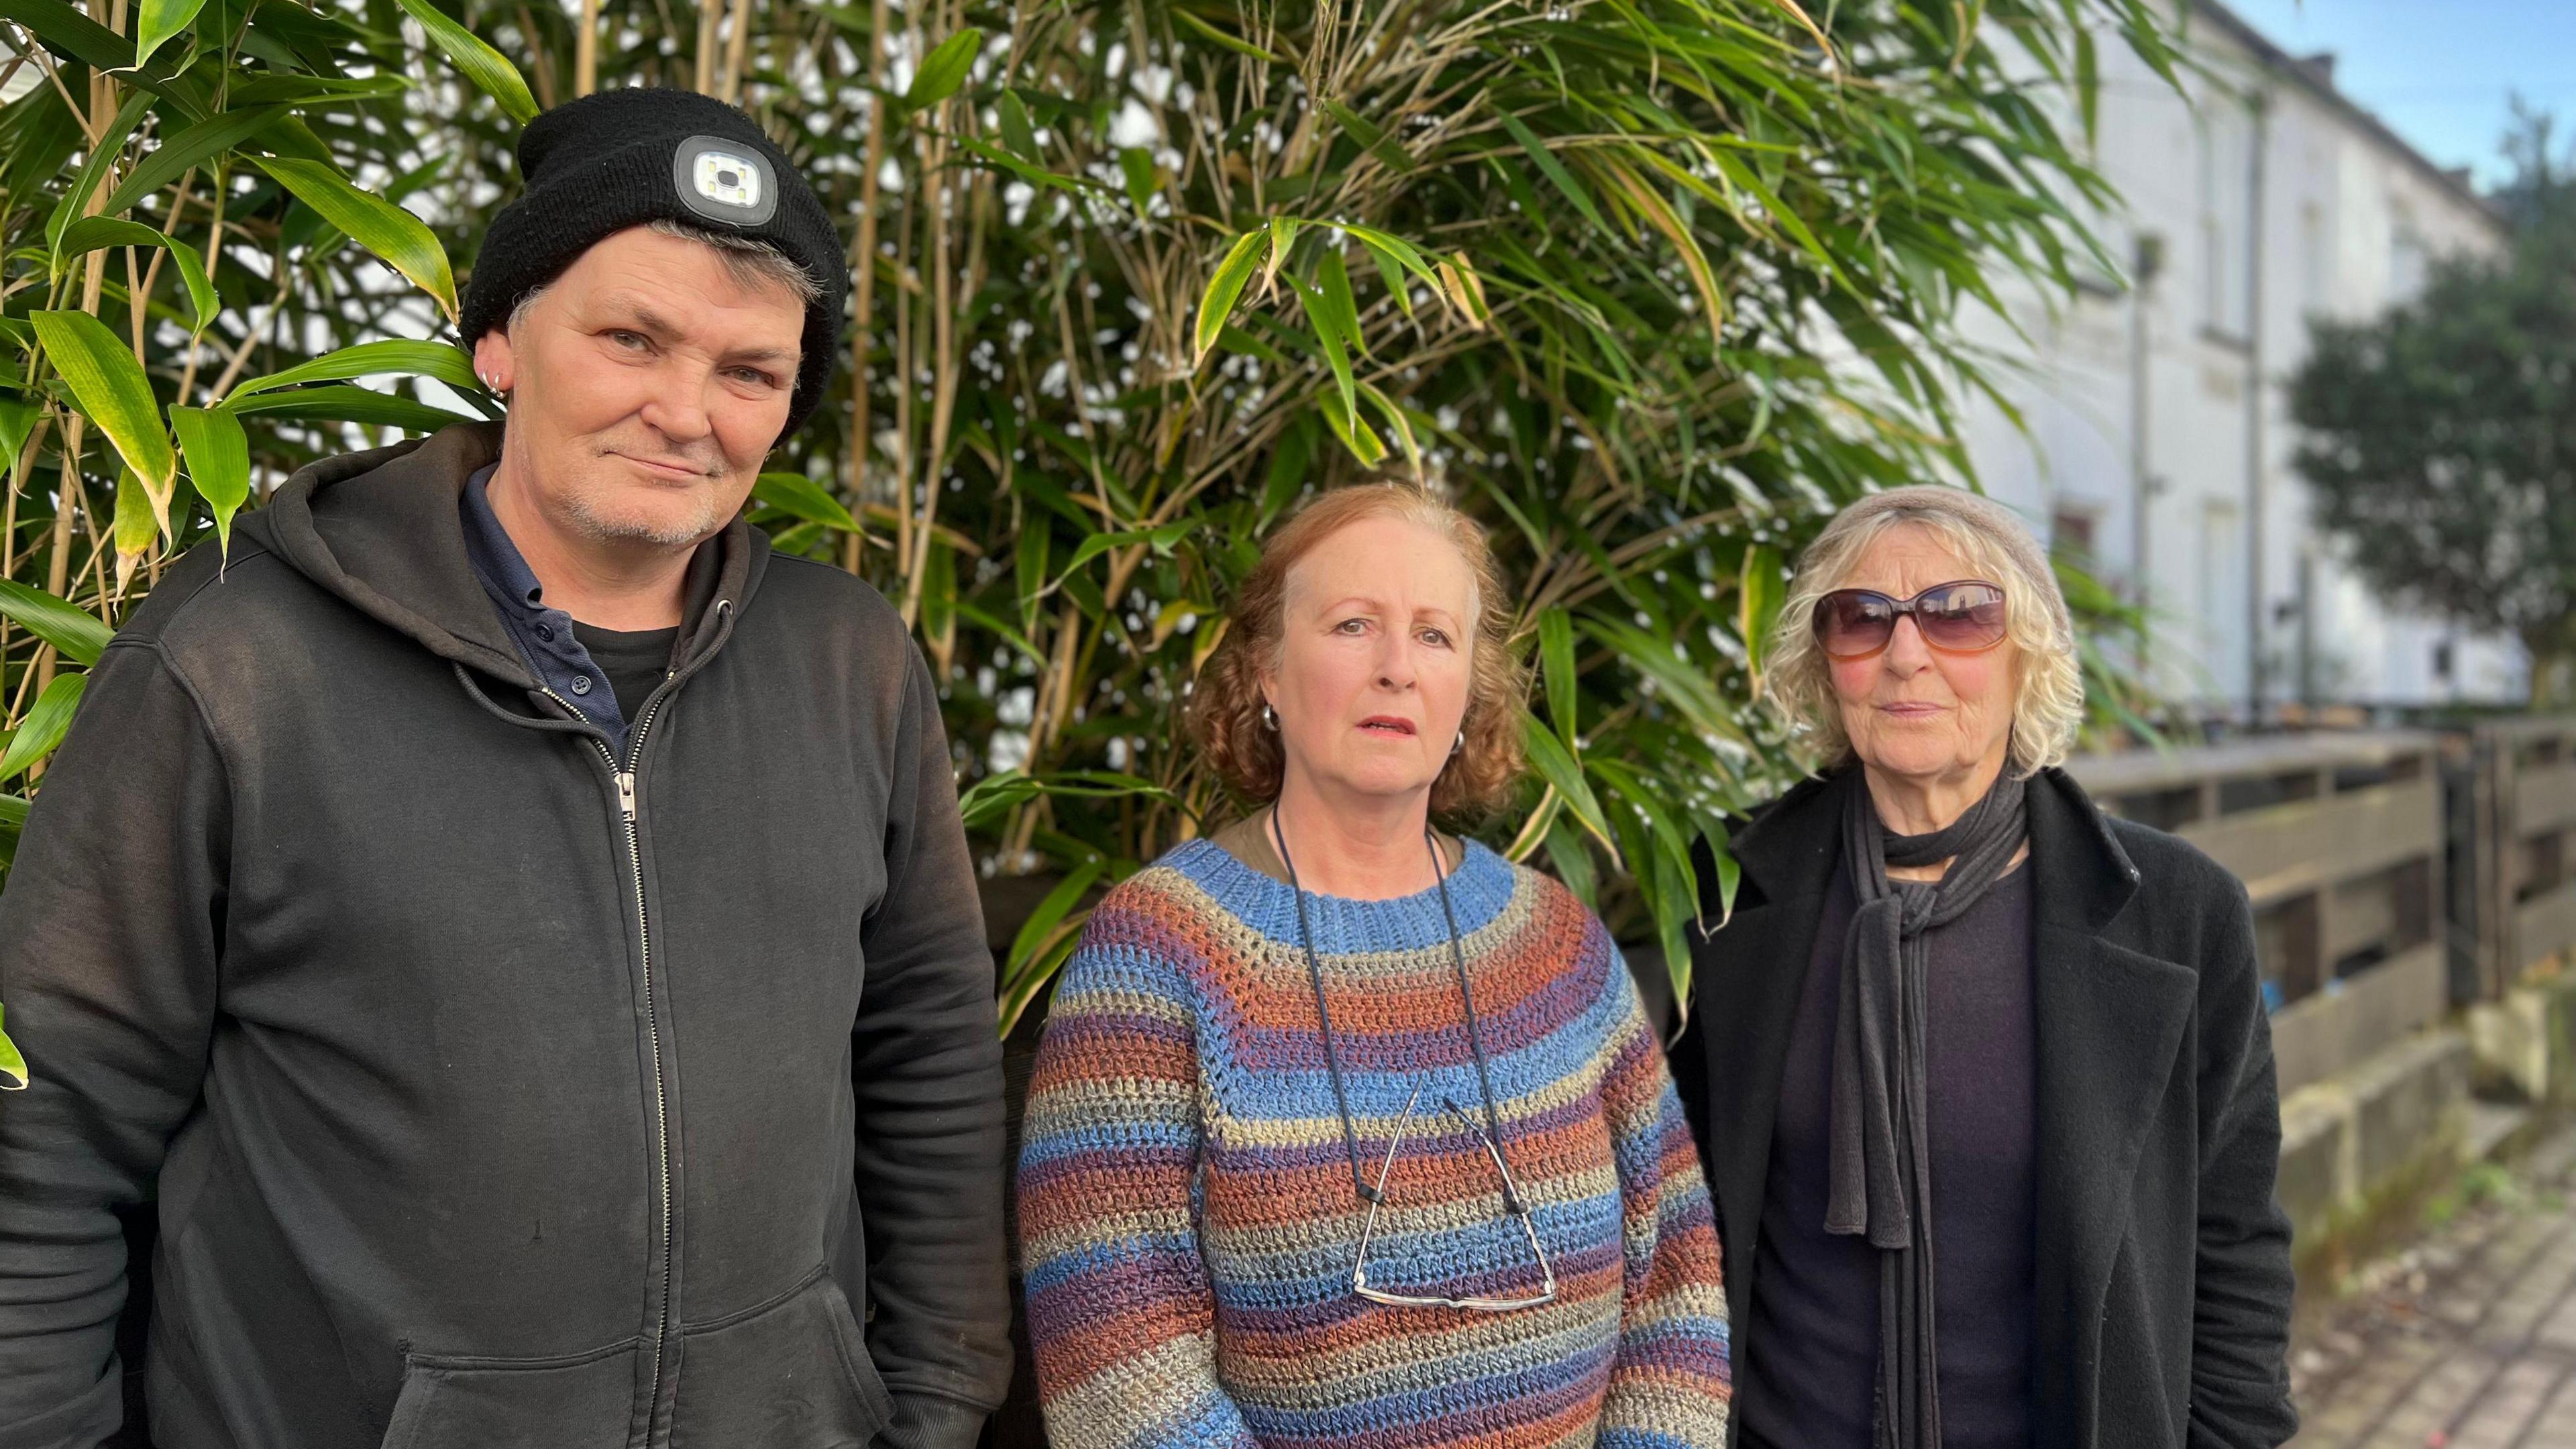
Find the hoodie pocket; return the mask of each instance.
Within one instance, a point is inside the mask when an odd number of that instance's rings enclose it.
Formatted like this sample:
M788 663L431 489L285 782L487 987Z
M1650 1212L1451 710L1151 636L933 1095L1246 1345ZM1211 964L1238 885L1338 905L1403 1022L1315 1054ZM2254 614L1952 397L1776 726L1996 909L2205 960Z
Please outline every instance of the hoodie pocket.
M633 1428L637 1391L636 1345L632 1341L584 1354L537 1360L409 1355L404 1378L381 1449L495 1449L499 1446L542 1446L546 1449L623 1449Z
M892 1417L891 1399L875 1371L849 1305L836 1282L820 1267L785 1294L736 1315L685 1329L673 1437L675 1449L862 1449Z

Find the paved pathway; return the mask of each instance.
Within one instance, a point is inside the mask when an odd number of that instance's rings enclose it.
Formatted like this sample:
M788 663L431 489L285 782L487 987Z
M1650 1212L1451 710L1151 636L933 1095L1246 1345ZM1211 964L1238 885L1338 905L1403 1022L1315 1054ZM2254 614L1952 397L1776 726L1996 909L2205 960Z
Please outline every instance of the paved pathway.
M2364 1272L2364 1287L2303 1332L2294 1350L2294 1381L2305 1427L2292 1449L2576 1449L2576 1130L2570 1128L2527 1154L2508 1180L2486 1173L2492 1191L2401 1254Z

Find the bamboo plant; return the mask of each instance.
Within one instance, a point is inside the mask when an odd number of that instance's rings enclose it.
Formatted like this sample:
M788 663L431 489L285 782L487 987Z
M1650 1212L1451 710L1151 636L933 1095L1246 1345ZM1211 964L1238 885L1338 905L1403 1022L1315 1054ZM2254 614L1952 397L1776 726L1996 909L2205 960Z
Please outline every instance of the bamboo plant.
M1683 973L1687 930L1727 907L1732 875L1704 900L1689 871L1696 841L1724 852L1726 814L1776 791L1804 762L1753 702L1788 560L1836 505L1878 485L1969 476L1956 420L1989 376L1958 324L2014 276L2055 297L2116 268L2084 228L2110 196L2086 162L2100 45L2127 45L2169 73L2176 39L2149 0L1861 1L1805 9L1795 0L1204 0L752 6L742 0L461 0L0 0L0 77L35 76L0 113L0 435L9 467L0 629L10 733L0 768L0 838L10 836L102 643L176 549L226 538L235 514L303 461L493 413L454 345L455 275L516 183L508 148L537 109L603 86L683 85L744 104L787 149L844 227L857 285L830 406L780 450L753 503L778 547L856 570L899 606L940 678L970 826L987 873L1051 879L1006 955L1003 1027L1040 1002L1096 891L1234 808L1181 742L1178 711L1265 533L1309 491L1386 472L1421 478L1487 524L1506 563L1538 693L1525 727L1533 779L1503 818L1465 823L1515 858L1542 862ZM2093 660L2116 712L2141 707L2107 659Z

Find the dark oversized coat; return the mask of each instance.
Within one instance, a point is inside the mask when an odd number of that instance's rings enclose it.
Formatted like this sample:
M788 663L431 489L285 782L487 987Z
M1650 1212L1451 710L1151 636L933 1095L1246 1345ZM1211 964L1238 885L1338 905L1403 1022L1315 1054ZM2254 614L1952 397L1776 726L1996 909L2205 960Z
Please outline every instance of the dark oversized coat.
M2238 880L2190 845L2146 826L2106 817L2061 770L2031 780L2028 804L2034 899L2037 1222L2033 1394L2034 1443L2056 1449L2269 1449L2294 1433L2285 1359L2293 1286L2288 1223L2273 1200L2280 1131L2275 1074L2247 895ZM1672 1058L1718 1206L1732 1322L1746 1326L1757 1293L1756 1243L1787 1048L1824 901L1839 864L1844 791L1866 787L1856 769L1805 782L1755 816L1730 844L1743 876L1731 918L1695 942L1691 1021ZM1699 860L1708 921L1721 920L1714 862Z

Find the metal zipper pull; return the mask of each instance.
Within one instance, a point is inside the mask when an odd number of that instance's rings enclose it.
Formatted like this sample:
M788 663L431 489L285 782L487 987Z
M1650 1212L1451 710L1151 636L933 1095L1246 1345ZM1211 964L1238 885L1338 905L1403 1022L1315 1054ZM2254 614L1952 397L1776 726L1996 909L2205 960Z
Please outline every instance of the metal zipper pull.
M633 771L617 771L615 775L622 820L630 824L637 819L637 807L635 777Z

